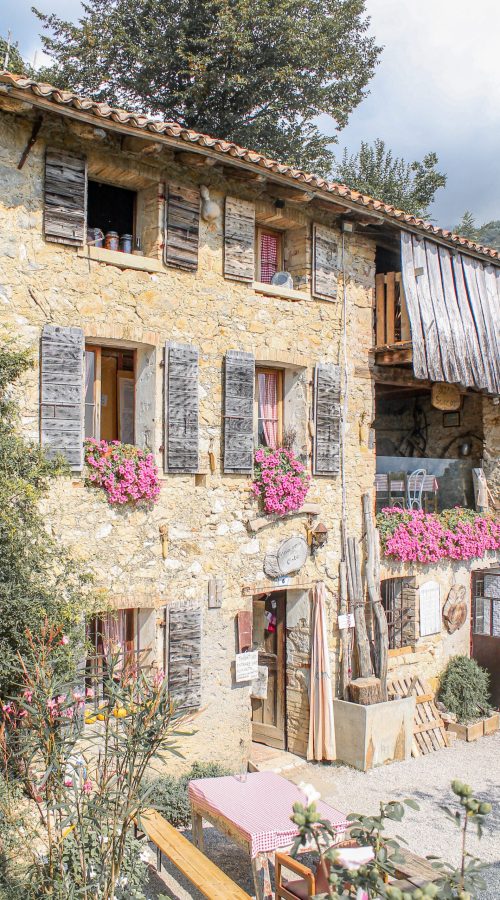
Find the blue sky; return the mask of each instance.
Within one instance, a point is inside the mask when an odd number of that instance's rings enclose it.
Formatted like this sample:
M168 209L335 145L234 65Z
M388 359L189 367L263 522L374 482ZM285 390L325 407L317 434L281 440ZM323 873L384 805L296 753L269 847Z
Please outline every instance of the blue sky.
M354 152L362 140L384 139L394 152L410 160L419 159L431 149L438 153L441 169L448 174L448 188L439 192L431 214L438 224L449 227L457 222L465 208L471 209L479 223L500 217L500 67L498 61L498 48L500 41L500 5L495 0L421 0L367 0L367 10L371 17L371 31L384 49L376 73L369 86L370 94L352 115L349 125L339 137L339 154L344 146ZM24 58L32 61L36 50L41 61L38 20L31 11L33 0L0 0L0 32L4 37L10 28ZM54 12L68 19L77 19L81 7L80 0L38 0L37 7L46 12Z

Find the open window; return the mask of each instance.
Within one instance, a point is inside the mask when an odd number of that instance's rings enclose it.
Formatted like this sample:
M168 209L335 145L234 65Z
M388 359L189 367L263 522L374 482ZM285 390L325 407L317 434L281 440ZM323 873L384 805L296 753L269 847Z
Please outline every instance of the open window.
M133 349L103 347L87 345L85 349L85 436L108 441L117 440L129 444L135 444L135 405L136 355Z
M87 239L89 244L96 246L118 251L131 252L135 246L135 225L137 192L132 190L89 179L88 184L87 229Z
M280 369L257 367L255 371L256 382L255 389L255 443L257 447L267 447L273 449L281 446L283 438L283 405L284 372Z

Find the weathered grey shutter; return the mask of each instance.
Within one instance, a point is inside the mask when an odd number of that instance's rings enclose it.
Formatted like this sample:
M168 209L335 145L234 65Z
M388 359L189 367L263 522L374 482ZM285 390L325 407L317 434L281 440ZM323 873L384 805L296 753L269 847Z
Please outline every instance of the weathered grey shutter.
M202 613L200 604L188 601L171 604L168 608L168 687L171 698L178 708L188 708L199 707L201 703L201 656L202 634Z
M418 592L414 582L414 578L402 579L401 596L400 602L401 606L401 614L402 620L401 627L402 639L403 645L410 645L414 644L417 638L417 620L416 616Z
M224 277L247 282L252 282L255 277L255 206L253 202L227 196L225 206L224 266Z
M167 342L165 346L165 422L164 467L166 472L198 472L199 393L198 388L198 349L192 345Z
M340 367L334 364L320 363L315 367L314 394L314 412L315 430L313 464L313 473L317 475L326 474L337 475L340 469Z
M77 246L81 246L85 243L87 206L87 165L85 156L52 150L47 150L45 160L44 209L44 237L48 241Z
M165 235L164 258L165 264L188 270L196 270L198 266L200 200L200 190L169 184L166 190L165 215Z
M83 401L84 379L84 336L81 328L45 325L42 332L41 345L40 412L41 442L49 457L53 458L58 453L64 455L73 470L81 470L83 462Z
M331 228L315 223L313 227L313 295L323 299L334 300L337 296L337 285L339 266L339 236Z
M253 354L241 351L231 350L226 353L225 364L224 393L224 471L229 473L234 472L251 474L253 469L254 432L253 419L255 362Z

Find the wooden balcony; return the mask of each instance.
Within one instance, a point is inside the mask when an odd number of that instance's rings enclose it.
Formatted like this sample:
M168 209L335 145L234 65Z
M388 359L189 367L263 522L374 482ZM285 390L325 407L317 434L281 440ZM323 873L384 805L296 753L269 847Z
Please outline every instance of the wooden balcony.
M375 278L376 291L375 320L375 360L378 365L409 365L412 361L412 348L410 324L402 281L401 272L390 272L383 274L377 274Z

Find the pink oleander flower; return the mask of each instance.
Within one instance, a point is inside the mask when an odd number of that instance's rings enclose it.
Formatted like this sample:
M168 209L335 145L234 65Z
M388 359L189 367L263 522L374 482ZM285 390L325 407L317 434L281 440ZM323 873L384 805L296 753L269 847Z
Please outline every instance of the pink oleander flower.
M83 783L82 789L85 794L89 795L92 791L92 786L93 788L92 782L88 779L86 779Z
M120 504L133 503L143 500L150 502L156 501L160 492L159 478L153 455L131 445L123 444L118 441L109 442L86 439L85 444L85 459L91 470L86 479L88 484L102 487L107 492L109 504Z
M64 786L69 788L73 786L73 780L69 777L65 777L64 780Z
M260 498L264 511L269 514L283 515L298 510L302 507L310 485L310 478L306 471L305 466L296 459L292 451L282 448L273 449L267 448L259 448L254 455L256 466L252 490L255 496Z
M23 696L27 703L31 703L32 701L33 695L33 691L30 689L25 689L24 693L23 691Z
M62 646L70 644L69 643L69 638L67 635L63 635L60 642Z

